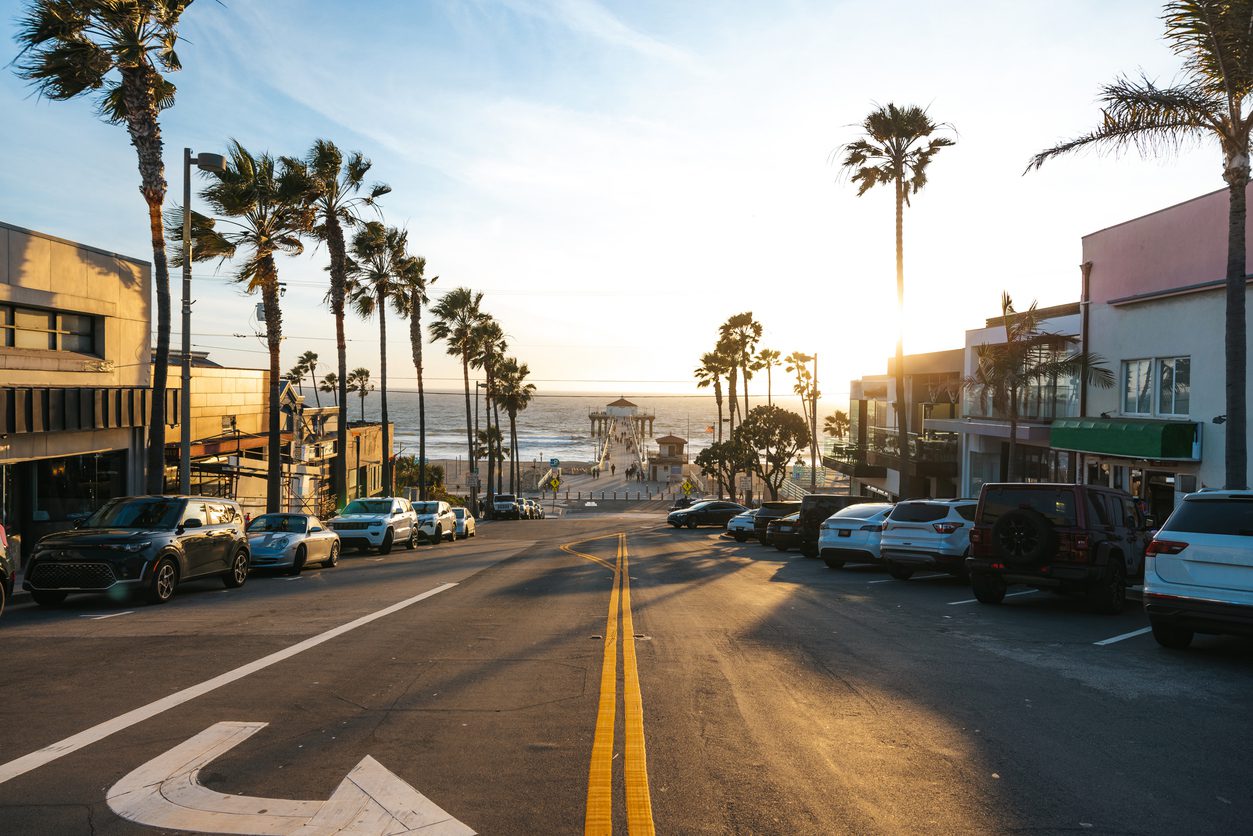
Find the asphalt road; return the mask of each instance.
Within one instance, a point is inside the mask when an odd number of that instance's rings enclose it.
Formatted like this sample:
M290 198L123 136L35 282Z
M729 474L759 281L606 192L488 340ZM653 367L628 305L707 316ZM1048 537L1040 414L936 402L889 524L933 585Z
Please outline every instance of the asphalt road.
M1202 637L1184 654L1158 649L1137 609L1116 617L1088 614L1075 602L1045 593L1018 594L999 607L983 606L955 579L921 576L899 583L873 567L829 571L821 562L720 538L714 530L678 531L659 525L658 514L583 513L559 519L484 524L475 540L376 557L348 555L335 570L310 569L296 579L256 574L237 592L210 580L189 585L168 605L155 607L84 596L51 611L18 599L0 625L0 833L129 833L163 831L299 832L291 822L318 811L301 832L337 832L327 821L349 807L322 803L360 785L359 829L368 806L442 809L449 819L422 832L504 834L607 832L802 834L873 833L1238 833L1252 830L1253 779L1245 765L1253 736L1243 712L1253 701L1253 641Z

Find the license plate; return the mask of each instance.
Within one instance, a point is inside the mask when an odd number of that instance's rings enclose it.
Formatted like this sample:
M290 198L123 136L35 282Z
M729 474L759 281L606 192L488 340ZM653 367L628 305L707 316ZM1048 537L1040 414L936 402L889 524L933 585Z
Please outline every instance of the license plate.
M851 530L847 529L838 530L838 537L847 537L851 536Z

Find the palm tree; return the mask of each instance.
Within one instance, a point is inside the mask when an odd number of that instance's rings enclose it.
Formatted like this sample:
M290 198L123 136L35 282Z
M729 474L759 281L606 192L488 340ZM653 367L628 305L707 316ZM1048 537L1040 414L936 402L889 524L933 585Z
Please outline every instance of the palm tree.
M246 285L249 292L261 291L270 364L269 383L267 466L267 513L280 511L282 471L279 398L280 392L281 309L276 254L298 255L304 251L301 239L310 229L314 217L305 200L308 185L302 168L279 163L269 154L255 156L234 139L228 148L227 165L222 172L205 172L211 182L201 190L200 197L217 217L212 218L192 212L193 261L233 259L241 250L246 254L235 275L235 280ZM175 210L168 215L168 232L172 240L181 245L183 234L182 209ZM174 253L174 264L181 266L181 249Z
M384 494L390 496L392 492L391 442L387 395L387 370L386 311L388 303L394 301L399 285L398 277L410 257L407 251L407 232L394 227L386 227L380 222L372 221L367 223L357 232L352 241L347 290L348 297L358 315L367 318L377 314L379 326L380 352L380 370L381 422L383 428L385 453L382 466L382 483Z
M507 349L504 332L499 323L489 315L483 315L474 330L475 351L470 363L474 367L483 369L487 379L486 384L485 423L488 430L492 427L493 411L496 395L496 367ZM487 457L488 465L487 490L489 505L494 498L496 479L495 463L500 459L498 450L493 448Z
M764 369L767 373L768 391L768 405L772 405L772 368L781 365L781 353L776 350L765 348L759 351L752 367L756 372Z
M727 376L729 401L728 412L728 433L733 433L736 427L736 420L739 413L738 406L737 386L738 372L738 347L732 339L723 334L716 344L714 352L722 356L724 360L724 372Z
M469 378L468 374L470 362L475 350L475 338L474 327L483 315L480 308L484 294L459 286L446 294L431 309L434 320L428 327L432 340L444 340L447 344L447 354L460 358L462 363L466 414L466 432L468 448L468 460L472 471L476 470L475 445L473 434ZM470 492L470 510L477 515L477 489Z
M360 400L361 410L361 421L365 422L364 407L365 398L375 388L370 379L370 371L363 367L358 367L349 373L346 389L357 394Z
M816 487L817 463L817 404L821 394L817 387L816 373L817 367L817 355L808 355L795 350L785 358L785 371L796 374L796 381L793 390L801 399L803 417L809 434L809 444L811 463L811 487ZM809 363L813 363L814 371L810 370Z
M994 406L1004 409L1009 425L1007 482L1016 481L1016 451L1018 422L1023 396L1030 386L1041 381L1054 381L1063 376L1086 378L1086 382L1105 389L1114 385L1114 376L1098 355L1072 351L1075 338L1039 330L1040 320L1035 301L1026 311L1016 312L1009 293L1003 293L1001 301L1002 321L1006 334L1005 342L980 345L976 347L978 362L974 373L962 382L981 399L990 397Z
M352 152L346 157L332 141L318 138L302 161L308 173L311 186L310 196L318 218L313 230L318 240L326 242L330 258L330 285L327 297L335 320L337 353L337 380L339 387L335 400L340 409L337 433L336 456L332 463L332 482L339 506L346 502L348 434L347 393L348 372L346 355L345 312L347 288L347 257L344 228L358 225L363 208L377 208L377 199L391 191L389 186L376 183L363 193L363 184L372 163L359 152Z
M895 369L896 412L900 461L901 496L909 495L910 461L908 438L909 417L906 399L905 363L903 350L904 316L903 220L905 207L910 205L911 194L916 194L927 184L927 169L939 150L955 144L951 138L933 135L947 126L935 123L924 108L913 106L900 107L890 103L871 112L862 123L863 137L841 147L844 157L841 165L858 188L858 197L877 185L892 185L895 191L896 229L896 277L898 312L898 334Z
M1225 389L1226 395L1225 488L1242 489L1249 487L1247 442L1246 195L1250 177L1250 137L1253 132L1253 108L1245 109L1253 85L1253 52L1250 48L1250 32L1253 28L1253 3L1224 0L1181 0L1164 4L1165 37L1172 50L1183 59L1183 73L1171 86L1161 86L1143 76L1138 79L1121 77L1101 88L1102 119L1099 128L1036 154L1027 169L1038 168L1048 159L1089 147L1119 151L1132 147L1143 153L1173 150L1189 140L1215 140L1223 156L1223 177L1229 191L1225 329Z
M729 318L720 328L720 334L732 351L731 359L738 368L739 375L743 382L744 412L749 411L748 382L754 368L753 353L762 335L762 325L754 320L751 312L743 312Z
M339 382L338 375L334 372L329 372L318 384L318 389L322 392L332 394L334 406L338 406Z
M142 195L148 209L157 311L157 341L152 370L152 394L148 430L146 484L148 493L162 493L165 479L166 389L168 376L171 317L170 287L162 213L167 188L159 113L174 104L175 87L163 74L182 69L175 48L180 17L193 0L32 0L19 22L16 38L22 49L16 62L18 76L32 83L40 95L62 102L86 94L98 94L98 112L108 123L125 125L137 155Z
M714 351L701 356L701 365L694 370L697 388L713 388L717 411L718 420L717 427L717 441L721 442L723 438L723 432L722 428L723 418L722 414L723 408L722 376L726 367L725 357L721 353Z
M290 370L284 376L286 380L294 386L298 387L299 391L303 394L302 387L302 383L307 371L302 365L298 364Z
M315 403L320 409L320 398L316 384L316 370L318 358L318 354L310 349L301 354L298 360L299 365L303 368L313 384L311 387L315 395ZM303 377L302 375L301 390L303 394Z
M846 437L850 428L850 420L848 414L841 410L836 410L835 412L824 419L824 426L823 430L825 434L834 438L842 439Z
M419 423L419 460L422 465L419 469L418 478L419 496L422 501L428 500L426 478L426 438L423 360L423 347L424 337L421 325L422 310L429 303L428 286L437 281L438 277L425 278L426 260L417 255L407 260L397 278L397 285L393 301L400 315L408 319L410 324L410 343L417 380Z
M501 382L500 401L505 409L510 421L510 442L511 452L510 491L516 493L520 480L520 462L516 424L518 413L526 409L530 402L536 389L535 385L524 381L529 375L529 368L527 364L518 362L513 356L502 360L499 373Z

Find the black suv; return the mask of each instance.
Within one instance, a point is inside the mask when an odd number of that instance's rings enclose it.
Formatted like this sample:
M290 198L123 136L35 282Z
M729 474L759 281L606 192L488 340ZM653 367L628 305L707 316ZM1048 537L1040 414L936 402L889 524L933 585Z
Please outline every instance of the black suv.
M763 545L770 545L770 540L768 530L769 522L799 512L801 504L798 500L763 501L754 519L754 532L759 542Z
M247 579L250 558L242 511L235 502L220 498L176 496L147 496L112 499L73 529L48 535L40 539L24 572L23 587L40 606L61 604L70 592L102 592L121 597L132 591L142 593L151 603L164 603L172 597L180 581L212 575L220 576L227 588L241 588Z
M817 557L820 526L827 518L851 505L874 501L872 497L832 494L811 494L803 497L801 501L797 526L795 532L796 545L805 557Z
M1128 580L1142 575L1148 538L1146 522L1130 494L1102 486L1040 483L988 483L982 488L970 537L970 554L966 562L975 596L981 603L998 604L1005 596L1007 584L1013 583L1082 594L1095 611L1114 613L1122 612Z

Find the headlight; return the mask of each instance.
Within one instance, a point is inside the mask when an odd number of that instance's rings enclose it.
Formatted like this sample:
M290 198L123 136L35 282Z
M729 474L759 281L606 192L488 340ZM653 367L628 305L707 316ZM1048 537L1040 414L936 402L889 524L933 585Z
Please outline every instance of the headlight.
M137 553L146 549L151 545L151 541L143 541L139 542L125 543L111 545L111 548L117 550L129 553Z

